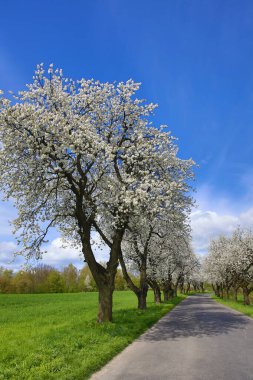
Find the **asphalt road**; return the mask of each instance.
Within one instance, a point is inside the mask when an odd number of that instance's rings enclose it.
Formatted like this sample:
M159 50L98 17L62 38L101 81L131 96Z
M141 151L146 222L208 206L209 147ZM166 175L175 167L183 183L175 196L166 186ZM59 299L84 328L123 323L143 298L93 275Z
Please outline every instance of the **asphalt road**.
M218 304L207 295L200 295L196 296L190 296L164 317L160 321L117 356L100 371L93 375L90 380L181 380L253 380L253 320L237 312Z

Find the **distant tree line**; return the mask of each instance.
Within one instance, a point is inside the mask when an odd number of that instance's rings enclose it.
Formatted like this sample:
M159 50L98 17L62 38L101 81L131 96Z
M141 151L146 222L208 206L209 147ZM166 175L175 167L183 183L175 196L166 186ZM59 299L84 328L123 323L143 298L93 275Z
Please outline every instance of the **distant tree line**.
M243 301L245 305L250 305L250 295L253 291L253 232L247 229L237 228L229 237L221 235L216 239L214 239L210 242L209 253L204 262L203 271L206 281L211 284L216 296L228 299L232 293L234 301L237 301L238 292L243 292Z
M76 292L82 292L97 291L97 287L93 277L87 265L85 265L80 271L72 264L70 264L61 270L61 271L49 265L40 265L33 268L16 272L0 266L0 293L61 293L65 292L69 293ZM118 268L115 280L115 290L123 290L127 289L127 285L120 270ZM137 279L133 274L132 277L133 281L137 283Z

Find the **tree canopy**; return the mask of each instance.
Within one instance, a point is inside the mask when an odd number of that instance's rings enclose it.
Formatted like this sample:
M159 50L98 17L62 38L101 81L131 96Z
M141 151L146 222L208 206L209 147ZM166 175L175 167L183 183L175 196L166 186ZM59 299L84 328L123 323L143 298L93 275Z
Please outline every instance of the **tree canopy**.
M157 106L134 97L141 84L129 80L124 83L102 83L98 81L82 79L77 81L64 77L62 71L50 66L47 73L42 65L38 65L32 83L28 85L26 90L18 92L12 99L2 96L0 118L0 187L7 199L11 197L14 201L18 211L18 218L13 222L22 244L22 253L27 257L41 257L47 234L51 227L57 227L63 236L81 249L100 292L99 320L111 320L112 295L122 240L127 229L140 215L153 223L167 215L170 220L183 213L189 213L192 201L189 191L189 181L192 177L193 160L181 160L177 155L178 149L174 139L164 126L156 127L151 124L150 117ZM92 247L91 232L96 231L111 251L106 268L96 261Z

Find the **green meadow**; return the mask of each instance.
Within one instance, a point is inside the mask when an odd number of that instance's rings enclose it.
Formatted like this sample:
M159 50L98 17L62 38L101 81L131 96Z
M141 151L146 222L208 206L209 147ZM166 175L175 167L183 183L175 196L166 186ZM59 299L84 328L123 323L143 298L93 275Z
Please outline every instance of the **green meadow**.
M153 293L148 294L148 308L145 312L136 309L136 297L131 291L119 291L114 293L113 323L96 324L97 305L98 293L38 294L0 295L0 380L14 379L18 380L43 379L47 380L52 379L71 380L88 379L90 375L101 367L161 317L182 300L185 296L176 297L173 301L157 305L153 304Z
M219 298L214 295L212 295L212 298L218 302L224 305L240 312L248 316L253 318L253 303L252 305L253 300L251 297L251 305L244 305L243 303L243 299L242 295L239 294L238 297L238 301L235 301L231 299L225 299Z

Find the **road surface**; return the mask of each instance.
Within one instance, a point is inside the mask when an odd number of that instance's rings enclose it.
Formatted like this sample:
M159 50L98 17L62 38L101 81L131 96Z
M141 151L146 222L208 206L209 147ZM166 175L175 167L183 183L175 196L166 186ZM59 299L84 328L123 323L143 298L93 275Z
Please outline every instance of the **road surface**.
M117 356L100 371L94 374L90 380L253 380L253 320L240 313L225 307L212 300L208 295L190 296L164 317L155 325Z

